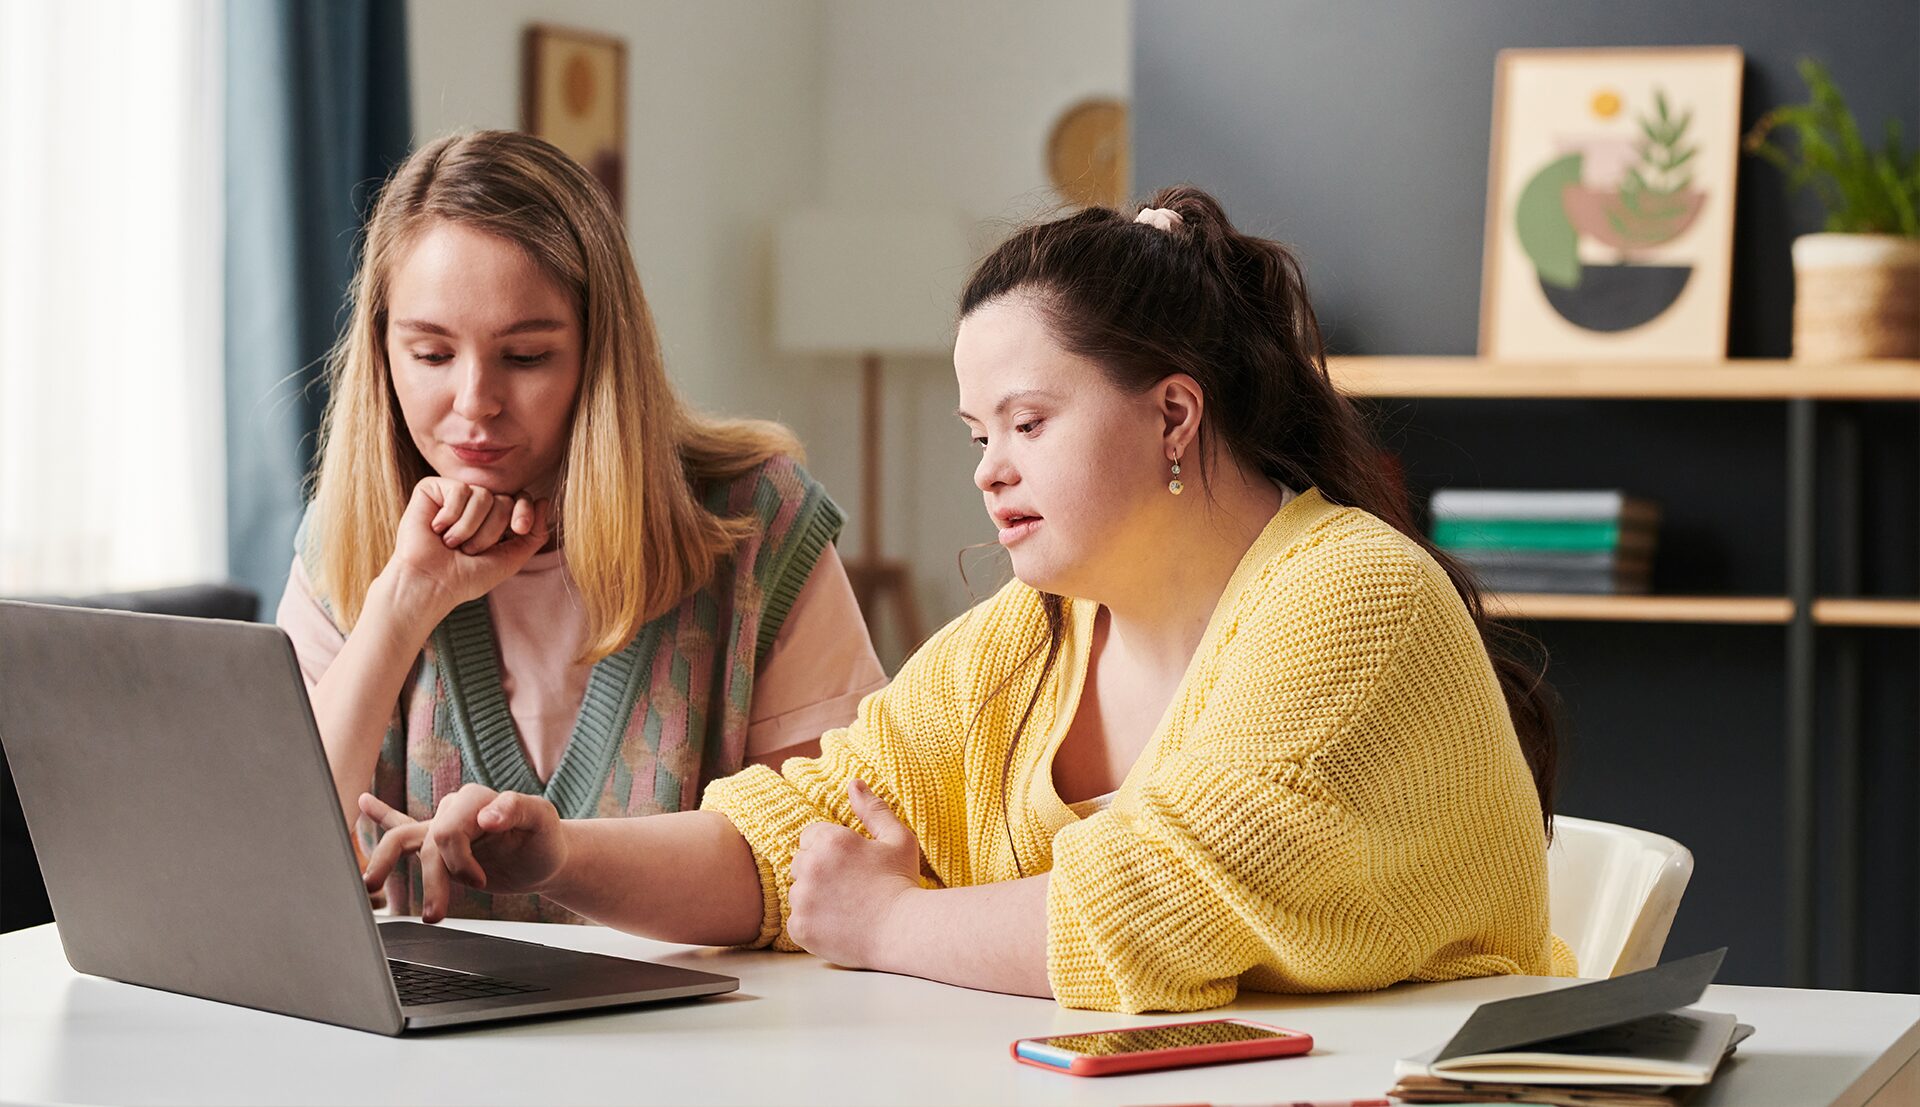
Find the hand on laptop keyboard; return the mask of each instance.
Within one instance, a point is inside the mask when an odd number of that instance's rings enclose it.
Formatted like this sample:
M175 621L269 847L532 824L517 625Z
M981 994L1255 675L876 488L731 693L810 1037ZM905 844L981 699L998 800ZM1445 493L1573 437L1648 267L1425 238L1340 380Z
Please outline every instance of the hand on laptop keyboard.
M495 893L535 892L565 865L567 847L556 808L544 798L511 792L500 793L471 782L443 799L430 823L416 820L369 794L360 795L360 810L386 830L363 874L368 887L380 886L406 855L417 853L421 858L422 893L421 917L426 923L444 919L452 880Z

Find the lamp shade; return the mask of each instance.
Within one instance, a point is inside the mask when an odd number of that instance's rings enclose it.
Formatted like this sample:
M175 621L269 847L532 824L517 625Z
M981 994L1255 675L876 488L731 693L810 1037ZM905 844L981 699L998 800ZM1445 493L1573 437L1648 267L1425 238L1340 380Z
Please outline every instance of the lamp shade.
M808 210L786 217L778 227L775 245L775 345L784 352L825 354L940 354L950 351L959 293L973 259L959 214L945 211Z

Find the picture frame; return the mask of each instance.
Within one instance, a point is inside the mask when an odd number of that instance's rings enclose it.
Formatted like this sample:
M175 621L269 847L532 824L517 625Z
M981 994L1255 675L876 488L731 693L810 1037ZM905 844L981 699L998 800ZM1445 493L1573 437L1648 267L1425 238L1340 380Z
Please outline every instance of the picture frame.
M530 24L523 33L521 128L527 133L552 143L584 166L607 191L617 212L624 210L626 123L626 45L623 39L604 34L547 24Z
M1484 242L1479 353L1483 358L1512 361L1719 361L1726 357L1744 56L1736 46L1502 50L1496 65Z

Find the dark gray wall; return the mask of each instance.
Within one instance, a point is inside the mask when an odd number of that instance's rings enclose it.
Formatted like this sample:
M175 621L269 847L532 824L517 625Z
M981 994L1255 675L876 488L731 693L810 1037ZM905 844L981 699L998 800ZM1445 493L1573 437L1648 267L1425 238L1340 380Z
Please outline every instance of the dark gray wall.
M1502 47L1734 44L1748 56L1743 127L1774 104L1805 99L1793 64L1806 53L1826 60L1870 134L1891 116L1920 136L1920 5L1910 0L1735 0L1564 2L1529 0L1135 2L1135 190L1187 179L1215 191L1241 226L1298 246L1334 353L1467 355L1475 351L1494 58ZM1770 984L1787 982L1782 821L1785 632L1778 628L1540 623L1532 628L1548 648L1570 731L1562 810L1668 832L1695 849L1699 865L1668 948L1674 954L1731 944L1723 981ZM1426 401L1377 408L1387 442L1401 455L1416 496L1446 484L1524 487L1627 487L1666 504L1657 591L1784 594L1785 409L1780 404ZM1842 932L1835 906L1845 887L1830 848L1848 815L1828 809L1822 827L1820 983L1888 990L1920 989L1920 828L1917 823L1920 631L1822 631L1824 667L1843 649L1859 653L1865 742L1857 817L1864 830L1858 927ZM1825 414L1824 439L1847 417L1858 423L1864 471L1861 586L1866 594L1920 594L1920 417L1915 405L1860 404ZM1738 188L1730 353L1782 357L1790 349L1790 237L1819 225L1810 197L1788 198L1776 171L1747 159ZM1847 494L1831 449L1823 456L1823 512ZM1829 514L1821 537L1826 588L1840 543ZM1823 746L1832 737L1833 679L1823 685ZM1824 756L1818 786L1829 799L1838 783Z

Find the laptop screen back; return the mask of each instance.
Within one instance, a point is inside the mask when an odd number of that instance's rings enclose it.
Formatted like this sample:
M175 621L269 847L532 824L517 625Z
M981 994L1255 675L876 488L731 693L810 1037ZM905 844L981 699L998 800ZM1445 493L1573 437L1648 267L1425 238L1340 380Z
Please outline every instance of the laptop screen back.
M79 972L384 1033L398 1031L400 1013L291 645L274 626L0 602L0 730L69 962Z

